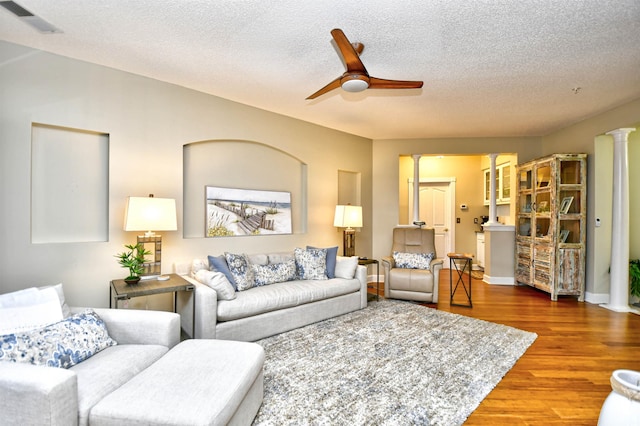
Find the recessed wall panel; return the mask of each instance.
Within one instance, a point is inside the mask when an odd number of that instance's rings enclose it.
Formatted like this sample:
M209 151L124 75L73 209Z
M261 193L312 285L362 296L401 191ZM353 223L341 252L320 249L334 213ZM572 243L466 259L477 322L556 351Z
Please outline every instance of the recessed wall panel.
M33 243L95 242L108 240L108 182L109 134L34 123L32 129L31 178L31 239Z

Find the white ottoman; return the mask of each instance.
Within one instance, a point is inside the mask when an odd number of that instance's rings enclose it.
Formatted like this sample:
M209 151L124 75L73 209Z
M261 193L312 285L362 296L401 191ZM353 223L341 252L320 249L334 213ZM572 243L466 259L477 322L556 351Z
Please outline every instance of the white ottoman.
M253 343L218 340L187 340L177 345L161 358L101 401L92 408L89 416L91 425L228 425L250 425L263 401L263 376L264 350L260 345Z

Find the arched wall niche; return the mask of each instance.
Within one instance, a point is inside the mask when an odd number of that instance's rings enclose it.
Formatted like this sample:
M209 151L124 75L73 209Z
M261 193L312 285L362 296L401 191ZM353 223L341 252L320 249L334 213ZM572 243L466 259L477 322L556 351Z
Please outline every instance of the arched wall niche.
M183 238L205 238L205 187L209 185L233 188L278 191L287 191L291 193L292 211L292 230L294 234L305 233L307 226L307 165L297 158L286 152L263 143L245 140L206 140L183 145Z

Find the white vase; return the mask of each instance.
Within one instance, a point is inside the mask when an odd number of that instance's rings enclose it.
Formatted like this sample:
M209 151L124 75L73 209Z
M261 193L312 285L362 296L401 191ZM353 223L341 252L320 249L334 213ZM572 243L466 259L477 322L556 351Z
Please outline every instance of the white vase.
M611 377L612 391L606 399L602 406L597 426L640 426L640 372L628 370L615 370Z

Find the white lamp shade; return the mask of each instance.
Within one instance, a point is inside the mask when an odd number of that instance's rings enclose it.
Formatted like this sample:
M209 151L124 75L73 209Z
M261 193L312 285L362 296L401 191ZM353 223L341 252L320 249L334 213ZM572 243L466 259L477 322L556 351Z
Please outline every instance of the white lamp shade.
M349 228L352 227L362 227L362 206L342 205L337 205L336 207L334 219L334 226L337 227Z
M128 197L125 213L124 231L173 231L177 230L176 204L174 199L147 197Z

